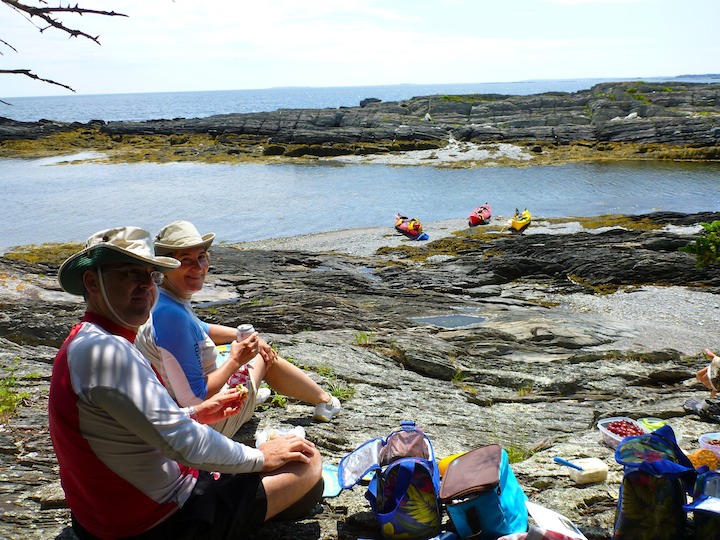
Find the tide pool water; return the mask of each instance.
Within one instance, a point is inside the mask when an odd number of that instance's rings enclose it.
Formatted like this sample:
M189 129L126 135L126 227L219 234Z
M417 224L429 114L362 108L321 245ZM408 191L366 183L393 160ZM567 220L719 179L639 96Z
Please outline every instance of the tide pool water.
M537 217L588 216L612 213L639 214L661 210L684 212L720 211L720 164L638 162L460 170L378 165L302 165L268 164L211 165L186 163L158 164L59 164L57 159L36 160L0 160L0 183L3 203L0 215L0 252L11 246L48 242L83 241L98 229L131 224L155 231L172 220L190 219L200 230L216 232L219 241L234 242L258 240L349 228L387 226L391 234L395 213L416 217L425 222L466 217L476 206L489 201L495 215L510 216L515 208L527 208Z
M450 313L450 314L422 317L412 317L411 320L424 324L428 324L448 329L461 328L485 322L487 318L479 316Z

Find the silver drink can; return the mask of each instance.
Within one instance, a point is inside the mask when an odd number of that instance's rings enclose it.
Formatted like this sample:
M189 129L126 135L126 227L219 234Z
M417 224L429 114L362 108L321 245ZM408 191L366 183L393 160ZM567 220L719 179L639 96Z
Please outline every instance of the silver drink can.
M255 330L252 324L242 324L237 327L237 337L238 341L245 339L251 335Z

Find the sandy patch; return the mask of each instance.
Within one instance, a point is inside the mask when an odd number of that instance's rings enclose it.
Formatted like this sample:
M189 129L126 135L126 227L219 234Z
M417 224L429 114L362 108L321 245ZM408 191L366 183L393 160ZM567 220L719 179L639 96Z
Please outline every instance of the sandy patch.
M232 245L241 249L287 250L342 253L361 257L372 256L381 247L394 247L402 245L413 245L420 246L428 241L413 241L396 232L393 227L371 227L373 228L345 229L311 234L241 243ZM467 227L467 219L454 219L434 222L423 224L423 229L429 236L431 241L450 236L454 232Z
M280 250L342 253L357 256L372 256L380 247L395 247L403 245L420 246L428 242L413 241L396 232L393 227L374 227L345 229L302 235L231 244L240 249ZM542 234L572 234L580 232L599 234L616 227L606 227L586 230L579 222L553 223L540 219L533 222L523 234L527 235ZM468 229L467 218L455 218L446 220L423 223L423 229L428 235L431 241L450 236L455 232ZM494 232L509 234L510 216L497 215L492 218L491 225L495 227ZM674 234L696 234L700 227L667 226ZM499 232L496 227L501 227Z

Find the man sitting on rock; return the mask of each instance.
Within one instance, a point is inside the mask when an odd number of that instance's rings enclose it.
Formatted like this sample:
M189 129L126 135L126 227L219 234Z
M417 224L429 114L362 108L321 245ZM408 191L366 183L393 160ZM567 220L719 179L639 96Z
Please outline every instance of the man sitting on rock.
M55 358L50 388L49 407L50 433L60 468L60 479L72 514L73 528L79 538L240 538L270 518L290 518L306 514L322 496L321 457L312 443L295 435L276 438L254 449L234 441L203 424L215 422L238 412L245 397L238 389L218 394L194 407L180 408L163 387L150 364L133 345L137 330L146 321L157 298L157 284L163 280L162 272L180 266L176 259L154 255L152 240L148 232L131 226L101 231L90 237L85 248L64 261L57 276L64 291L85 297L86 312L81 322L75 325Z

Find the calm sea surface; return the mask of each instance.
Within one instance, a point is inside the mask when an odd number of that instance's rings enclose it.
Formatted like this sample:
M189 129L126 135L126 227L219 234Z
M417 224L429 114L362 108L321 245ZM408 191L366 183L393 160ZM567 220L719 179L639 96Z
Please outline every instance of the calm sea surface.
M607 213L639 214L657 210L671 210L683 212L720 211L720 165L659 163L579 164L560 166L466 170L441 170L428 167L394 167L382 165L290 165L268 164L212 165L180 163L107 165L93 164L61 164L61 159L0 160L0 190L3 204L0 214L0 253L12 246L55 241L83 241L97 230L118 225L137 225L154 231L174 219L189 219L202 231L214 231L222 241L246 241L356 227L388 226L390 232L395 212L416 216L425 222L464 217L478 204L490 202L496 215L507 215L517 207L527 207L538 217L597 215ZM93 118L109 120L208 116L212 114L293 107L333 107L356 104L365 97L393 100L435 93L489 93L525 94L554 90L573 91L589 87L597 81L581 80L573 81L546 81L500 85L362 87L339 89L278 89L270 91L210 92L12 99L17 108L22 101L27 121L42 118L83 121ZM240 105L252 93L252 103Z

